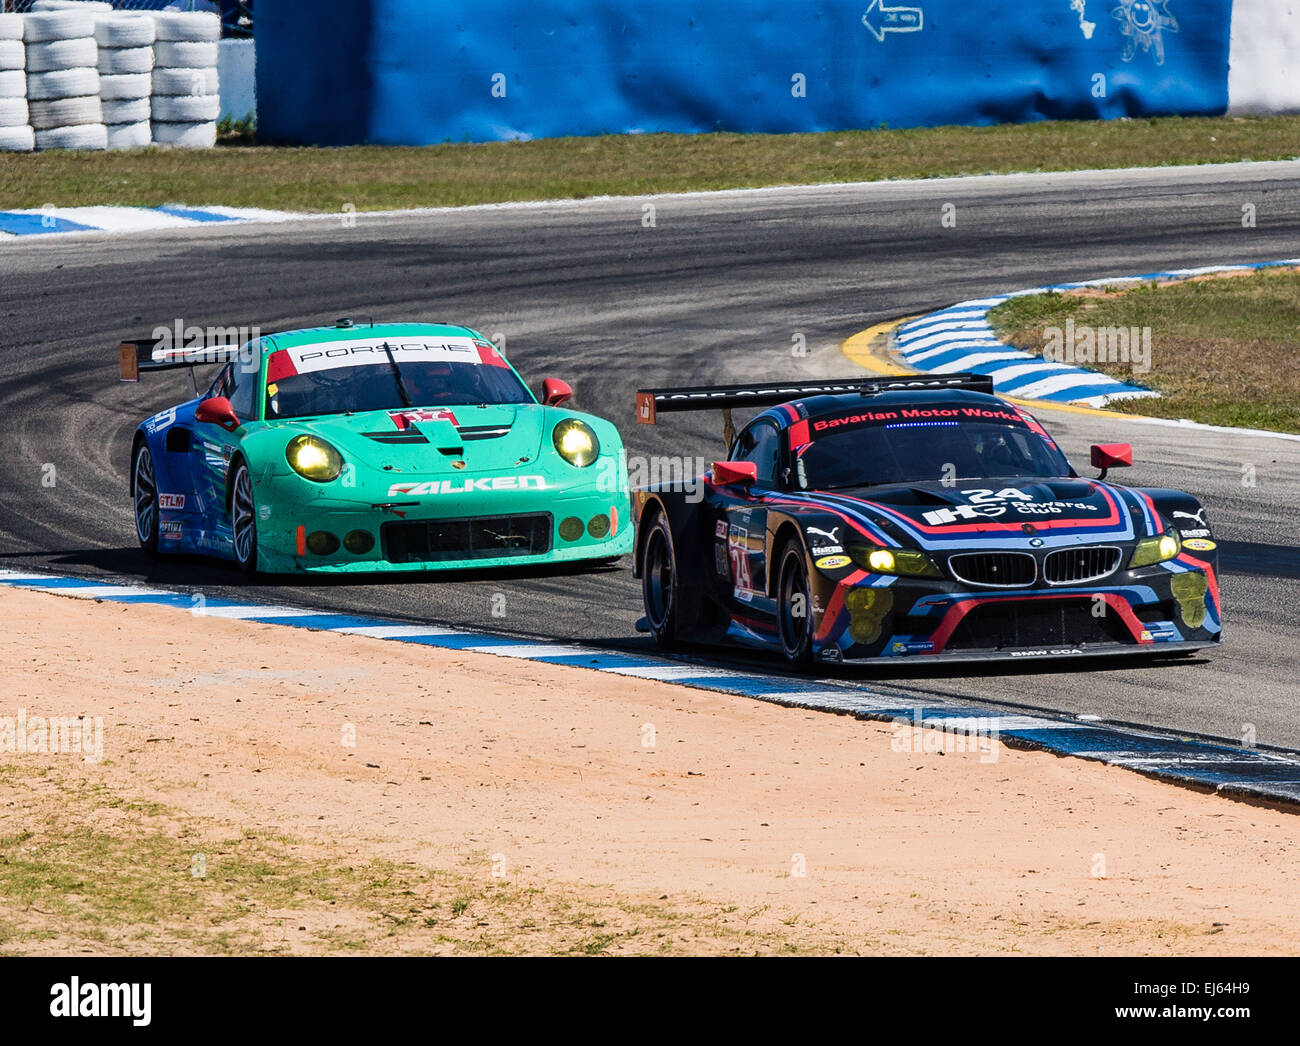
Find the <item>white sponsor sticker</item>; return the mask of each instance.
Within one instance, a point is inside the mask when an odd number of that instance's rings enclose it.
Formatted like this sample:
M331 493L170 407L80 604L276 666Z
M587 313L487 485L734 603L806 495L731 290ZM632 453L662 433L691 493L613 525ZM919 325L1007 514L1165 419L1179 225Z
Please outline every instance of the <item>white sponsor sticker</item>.
M539 476L497 476L478 479L472 478L401 483L391 485L388 491L388 497L410 496L415 497L510 490L547 490L546 478Z
M478 345L468 337L451 337L435 342L393 340L386 342L374 340L331 342L293 347L285 350L299 374L367 364L390 366L393 360L399 365L406 362L455 362L475 364L481 363Z

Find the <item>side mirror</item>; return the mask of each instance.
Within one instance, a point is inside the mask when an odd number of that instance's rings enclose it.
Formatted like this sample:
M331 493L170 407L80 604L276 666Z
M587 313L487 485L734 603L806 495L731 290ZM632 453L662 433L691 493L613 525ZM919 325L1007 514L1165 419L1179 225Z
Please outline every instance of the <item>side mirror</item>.
M199 403L195 412L195 418L196 422L216 424L228 432L232 432L239 428L240 423L228 399L224 397L212 397Z
M745 461L724 461L713 463L713 478L715 483L722 485L730 485L735 484L747 486L757 482L757 463Z
M1125 443L1101 444L1092 445L1090 449L1091 463L1092 467L1100 469L1101 473L1098 479L1104 479L1109 469L1121 467L1128 467L1132 465L1133 455L1131 444Z
M573 394L571 387L565 381L555 378L545 378L543 385L543 403L548 406L558 406L570 399Z

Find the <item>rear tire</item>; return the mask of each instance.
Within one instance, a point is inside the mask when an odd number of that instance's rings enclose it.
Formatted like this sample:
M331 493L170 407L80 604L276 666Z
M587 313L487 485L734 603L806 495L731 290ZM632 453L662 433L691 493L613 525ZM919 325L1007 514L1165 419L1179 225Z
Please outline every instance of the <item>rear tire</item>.
M138 539L143 550L151 557L157 556L159 549L159 507L156 475L147 442L141 441L137 446L133 457L132 472L132 482L135 520Z
M812 622L811 601L806 556L800 542L790 541L783 548L779 558L777 601L778 630L784 657L788 666L795 670L804 671L812 664Z
M659 646L668 649L676 646L679 596L678 575L671 529L666 517L660 512L655 518L646 539L641 571L642 575L643 600L650 631Z
M234 557L236 564L245 575L251 577L257 573L258 548L256 510L250 471L244 460L239 460L236 466L230 494L230 511Z

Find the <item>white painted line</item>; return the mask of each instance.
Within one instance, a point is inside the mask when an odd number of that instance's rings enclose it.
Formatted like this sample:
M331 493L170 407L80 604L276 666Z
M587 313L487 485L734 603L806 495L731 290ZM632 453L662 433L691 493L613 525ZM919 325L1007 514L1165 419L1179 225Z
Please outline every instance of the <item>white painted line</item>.
M1007 390L1005 394L1027 399L1031 399L1076 388L1084 388L1090 386L1106 386L1112 384L1122 387L1122 384L1107 376L1093 372L1079 371L1073 374L1057 375L1011 390Z
M196 615L232 619L265 618L284 618L316 616L330 612L319 610L308 610L288 607L239 605L241 606L220 606L216 607L204 606L193 611Z
M962 373L981 365L1001 361L1022 359L1024 355L1014 350L1005 350L1001 351L978 352L931 368L931 373ZM996 382L1001 375L995 374L990 375Z
M992 333L985 328L987 333L983 334L963 332L957 333L939 333L918 338L906 345L899 345L899 351L908 358L923 358L919 355L927 351L933 352L939 349L947 349L969 344L986 344L991 343L1000 344Z
M402 625L383 625L381 626L349 626L330 628L325 631L383 639L397 639L415 637L465 634L461 630L430 626Z
M186 209L211 213L245 221L278 222L295 220L304 216L299 212L291 212L243 207L233 207L214 205L205 205L201 207L186 207ZM342 217L342 212L334 217Z
M193 227L202 223L147 208L134 208L103 206L61 208L10 213L26 213L38 215L47 215L110 232L133 232Z
M910 321L899 328L899 334L903 335L920 332L926 328L955 321L978 320L982 321L988 312L987 308L978 308L950 310L942 313L934 313L918 319Z
M576 655L597 656L598 652L592 648L559 644L534 644L500 645L483 644L459 648L464 651L484 653L511 658L534 659L548 657Z
M1062 729L1069 730L1088 729L1086 724L1062 721L1027 715L997 715L996 718L962 716L938 718L927 716L921 725L930 727L938 723L951 730L986 731L990 729L1000 733L1015 731L1046 729Z
M762 693L753 696L759 699L780 704L793 704L815 708L834 708L849 711L872 711L897 708L903 704L898 700L887 700L853 691L837 690L820 691L793 692L787 691Z
M923 339L931 339L935 336L946 333L964 333L972 331L992 332L990 326L983 318L931 324L923 328L901 333L895 339L897 345L912 348L921 343Z
M652 666L618 666L603 668L605 672L639 678L664 681L668 681L686 678L706 678L722 680L731 679L739 681L751 680L752 676L724 670L688 665L673 664Z

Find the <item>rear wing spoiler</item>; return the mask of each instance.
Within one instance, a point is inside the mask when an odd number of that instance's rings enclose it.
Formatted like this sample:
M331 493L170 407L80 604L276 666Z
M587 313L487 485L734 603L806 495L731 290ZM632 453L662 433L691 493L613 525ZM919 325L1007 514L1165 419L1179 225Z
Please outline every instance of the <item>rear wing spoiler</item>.
M179 367L199 367L213 363L226 363L239 358L239 353L247 342L237 339L218 338L206 339L198 346L192 341L187 342L180 348L174 348L170 337L162 338L136 338L120 342L117 349L122 381L139 381L141 371L174 370Z
M738 407L767 407L811 396L852 394L873 395L881 392L905 390L924 391L966 390L994 394L993 379L988 375L961 373L934 375L921 374L839 380L743 385L685 387L638 390L636 394L637 422L655 425L658 413L720 409L726 412Z

